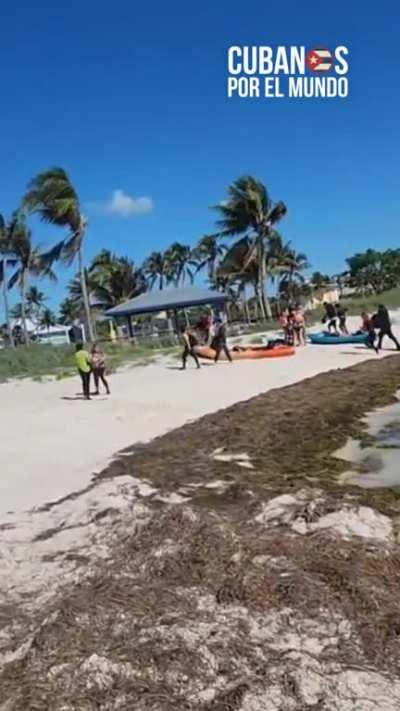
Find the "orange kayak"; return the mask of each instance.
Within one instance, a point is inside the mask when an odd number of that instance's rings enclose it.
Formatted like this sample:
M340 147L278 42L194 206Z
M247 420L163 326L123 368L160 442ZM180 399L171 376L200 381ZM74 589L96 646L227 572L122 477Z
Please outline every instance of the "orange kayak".
M231 348L230 352L233 360L274 358L295 355L295 347L283 345L279 345L272 348L268 348L264 346L247 346L241 347L237 350ZM199 357L210 360L214 360L216 352L208 346L196 346L195 351ZM226 360L226 355L222 352L219 359Z

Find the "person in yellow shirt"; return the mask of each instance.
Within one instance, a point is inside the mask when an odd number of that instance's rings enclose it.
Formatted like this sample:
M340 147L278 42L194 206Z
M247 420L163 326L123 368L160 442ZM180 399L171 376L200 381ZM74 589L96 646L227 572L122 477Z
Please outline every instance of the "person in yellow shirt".
M79 374L81 378L83 391L83 395L85 400L90 400L90 381L91 369L92 369L90 356L88 352L84 348L83 343L78 343L75 347L76 350L75 355L75 359Z

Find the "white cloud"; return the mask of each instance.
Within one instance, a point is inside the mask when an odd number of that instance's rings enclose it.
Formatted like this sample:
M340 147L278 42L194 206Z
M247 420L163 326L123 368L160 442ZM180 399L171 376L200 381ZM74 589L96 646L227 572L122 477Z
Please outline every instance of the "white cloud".
M135 197L127 195L122 189L117 189L113 191L110 199L102 203L92 203L88 206L106 214L118 216L124 218L151 213L154 207L153 201L148 197Z

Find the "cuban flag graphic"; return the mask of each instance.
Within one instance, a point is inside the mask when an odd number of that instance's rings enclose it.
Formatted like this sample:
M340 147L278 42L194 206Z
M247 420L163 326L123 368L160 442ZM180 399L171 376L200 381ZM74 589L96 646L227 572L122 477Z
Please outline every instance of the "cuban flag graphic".
M309 51L306 56L306 61L308 69L318 72L322 72L329 71L332 67L333 60L331 52L325 48L316 48Z

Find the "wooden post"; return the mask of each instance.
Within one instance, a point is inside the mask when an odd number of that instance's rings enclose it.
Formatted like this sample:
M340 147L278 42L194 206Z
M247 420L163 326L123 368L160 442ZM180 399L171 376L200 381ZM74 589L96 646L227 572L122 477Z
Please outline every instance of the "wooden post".
M133 338L133 333L132 320L131 316L127 316L127 321L129 337L132 338Z

